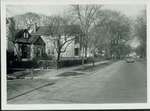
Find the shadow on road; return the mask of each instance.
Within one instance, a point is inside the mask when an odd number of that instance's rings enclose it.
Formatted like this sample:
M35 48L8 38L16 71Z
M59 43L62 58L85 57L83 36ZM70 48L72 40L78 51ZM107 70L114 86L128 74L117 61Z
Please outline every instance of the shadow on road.
M63 77L70 76L74 76L83 75L85 73L75 72L66 72L62 73L56 76L65 76Z

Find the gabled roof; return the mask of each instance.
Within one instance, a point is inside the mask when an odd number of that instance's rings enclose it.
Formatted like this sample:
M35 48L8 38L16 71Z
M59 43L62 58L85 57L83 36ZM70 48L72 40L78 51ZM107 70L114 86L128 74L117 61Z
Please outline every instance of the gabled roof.
M78 34L82 32L79 25L68 25L64 26L64 25L59 28L63 31L62 32L66 33L70 35ZM38 27L37 31L31 34L38 35L51 35L52 31L51 33L50 26L41 26L39 27Z
M50 35L51 34L49 26L42 26L38 27L37 31L35 33L31 33L33 34L36 35L34 34L39 35Z
M36 41L40 36L35 35L37 36L32 36L28 39L24 38L20 38L16 39L16 42L21 43L30 44L34 44Z
M23 37L23 35L25 32L29 34L29 38L31 36L27 29L20 29L22 30L17 30L17 32L15 38L18 39Z
M23 34L25 34L23 33L27 31L25 28L24 30L20 30L16 35L16 39L15 42L20 43L30 44L34 44L39 37L40 39L40 35L32 35L28 33L29 34L29 38L24 38Z
M38 35L31 35L30 40L29 38L29 42L32 44L35 44L40 37L43 43L44 42L45 45L45 43L41 37Z
M18 40L17 38L15 42L20 43L31 43L27 40L29 39L22 38L18 38Z

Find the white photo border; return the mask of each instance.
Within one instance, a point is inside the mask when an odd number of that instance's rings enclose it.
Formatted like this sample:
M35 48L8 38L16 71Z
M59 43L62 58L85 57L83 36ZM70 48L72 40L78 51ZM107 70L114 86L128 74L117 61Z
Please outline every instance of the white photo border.
M107 0L103 1L105 0L23 0L25 1L19 0L2 0L1 3L1 87L2 91L1 95L2 99L1 98L2 109L9 110L21 110L19 109L28 110L33 110L38 109L36 110L46 109L44 110L51 109L149 109L150 107L150 67L150 59L149 61L150 53L150 49L149 51L150 45L150 37L149 39L150 33L150 4L149 0ZM22 5L55 5L74 4L145 4L147 8L147 103L132 103L108 104L23 104L19 105L15 104L7 104L7 89L6 70L6 28L6 24L5 26L6 20L6 5L19 5L17 4Z

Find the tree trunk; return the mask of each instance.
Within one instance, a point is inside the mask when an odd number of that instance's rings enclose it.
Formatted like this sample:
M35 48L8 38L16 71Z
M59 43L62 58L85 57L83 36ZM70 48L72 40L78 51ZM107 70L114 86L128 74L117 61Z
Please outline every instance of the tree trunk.
M88 37L87 35L85 42L86 40L85 45L85 58L87 58L87 54L88 44Z
M83 50L82 61L82 65L84 65L84 48L83 46Z
M61 68L60 67L60 52L58 52L57 57L57 62L56 60L57 64L57 69Z
M87 58L87 44L85 47L85 58Z
M87 62L87 44L86 42L85 47L84 58L84 62Z
M16 55L15 62L17 58L17 61L21 61L21 56L19 51L18 48L13 41L9 41L12 42L13 45L16 52Z
M92 62L94 68L95 65L95 57L93 52L93 59Z

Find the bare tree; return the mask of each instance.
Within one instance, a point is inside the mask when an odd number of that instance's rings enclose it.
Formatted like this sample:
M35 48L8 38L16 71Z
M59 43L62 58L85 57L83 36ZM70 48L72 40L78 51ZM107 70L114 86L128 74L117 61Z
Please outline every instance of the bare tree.
M81 41L82 47L81 45L82 49L82 50L84 54L82 57L82 64L84 64L84 58L87 58L88 41L89 39L89 33L93 25L96 20L96 16L98 11L100 10L101 6L99 5L74 5L72 6L72 10L74 17L76 17L81 28L83 34L82 35Z
M15 20L12 18L7 18L7 28L8 26L7 38L8 40L14 42L15 39L16 29L15 25L16 26Z
M11 53L13 51L14 54L14 48L16 53L17 58L15 59L19 58L17 59L20 60L20 54L16 46L15 45L15 41L16 37L15 39L17 31L16 27L16 23L14 19L15 18L7 18L7 42L8 48L7 46L8 50L7 48L8 53ZM12 51L11 52L9 51L11 48Z
M73 35L73 32L69 30L67 29L69 28L67 28L69 24L68 25L68 20L63 18L64 17L57 16L53 16L51 19L51 21L49 25L50 33L51 31L51 36L53 37L53 41L54 45L57 55L56 61L57 63L57 69L59 68L60 62L60 57L62 53L66 52L67 48L72 42L75 38Z

